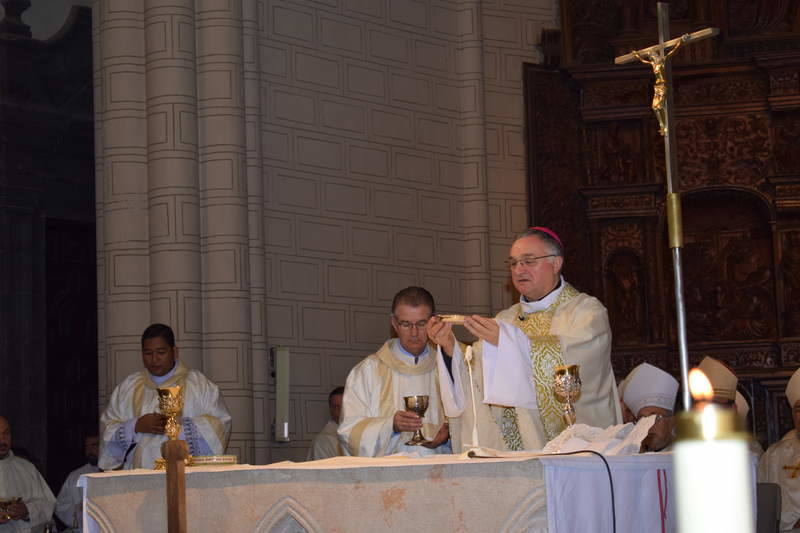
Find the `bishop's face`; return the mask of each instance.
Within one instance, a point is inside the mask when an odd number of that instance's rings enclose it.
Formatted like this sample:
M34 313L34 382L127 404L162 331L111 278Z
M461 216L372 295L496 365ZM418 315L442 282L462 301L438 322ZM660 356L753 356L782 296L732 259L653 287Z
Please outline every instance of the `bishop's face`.
M647 451L660 451L669 445L673 441L674 423L674 419L671 411L663 408L652 406L646 406L639 410L638 418L642 418L653 415L657 416L656 420L642 444L643 448Z
M552 252L538 236L528 236L519 239L512 244L509 260L517 262L510 269L511 277L513 284L519 293L532 301L540 300L554 289L559 279L560 271L564 259L559 256L548 257ZM531 266L526 266L522 260L526 258L530 259L537 258L542 258L534 261Z

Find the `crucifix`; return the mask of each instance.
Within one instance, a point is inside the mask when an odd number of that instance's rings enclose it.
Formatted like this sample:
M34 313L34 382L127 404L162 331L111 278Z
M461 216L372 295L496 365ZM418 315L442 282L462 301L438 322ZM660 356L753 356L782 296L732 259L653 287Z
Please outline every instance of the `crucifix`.
M650 65L655 75L654 94L651 107L659 123L659 131L664 138L667 191L666 211L668 219L669 243L672 253L679 351L682 387L682 402L685 409L690 410L690 394L688 386L688 346L686 336L686 325L681 253L683 237L680 196L678 190L677 162L673 104L671 66L669 58L684 45L717 35L720 31L716 28L707 28L673 39L669 39L669 18L668 3L657 2L659 43L615 58L615 64L622 64L639 61Z
M789 477L793 479L797 477L800 472L800 462L796 463L798 464L792 465L788 465L782 466L783 470L786 470L790 472Z

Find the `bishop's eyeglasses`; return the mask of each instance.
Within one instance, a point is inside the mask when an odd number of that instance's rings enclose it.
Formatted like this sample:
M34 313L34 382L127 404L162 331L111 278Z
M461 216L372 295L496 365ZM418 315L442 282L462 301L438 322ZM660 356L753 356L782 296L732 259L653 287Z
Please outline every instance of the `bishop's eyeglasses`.
M552 254L540 256L535 256L528 254L520 256L519 258L510 257L504 261L508 268L513 269L519 264L521 264L525 267L534 267L543 259L551 257L556 257L556 254Z

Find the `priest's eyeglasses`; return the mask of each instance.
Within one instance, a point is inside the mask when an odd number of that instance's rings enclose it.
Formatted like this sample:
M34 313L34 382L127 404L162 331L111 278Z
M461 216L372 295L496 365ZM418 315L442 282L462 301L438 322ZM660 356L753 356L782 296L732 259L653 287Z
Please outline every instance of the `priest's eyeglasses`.
M394 317L394 320L397 325L403 329L410 330L415 327L420 330L426 327L427 323L428 323L429 319L422 320L415 322L405 321L401 321Z
M543 259L551 257L556 257L556 254L551 254L547 255L540 256L524 255L518 258L510 257L504 262L510 269L514 269L518 264L522 264L525 267L534 267Z

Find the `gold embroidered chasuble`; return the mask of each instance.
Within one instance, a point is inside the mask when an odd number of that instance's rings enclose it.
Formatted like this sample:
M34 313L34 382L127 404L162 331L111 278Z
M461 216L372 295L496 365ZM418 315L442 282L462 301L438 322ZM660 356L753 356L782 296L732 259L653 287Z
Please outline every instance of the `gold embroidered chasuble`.
M552 393L553 368L560 364L580 364L583 384L581 395L574 404L578 422L604 428L621 421L617 391L610 359L611 334L605 307L595 298L578 291L567 282L554 302L545 310L525 315L525 321L518 318L525 314L519 303L499 313L495 319L504 324L500 347L488 346L495 354L492 361L484 361L485 343L481 341L473 344L473 380L479 442L481 446L499 449L540 449L564 428L560 407ZM454 452L460 452L465 445L472 443L473 412L468 373L461 349L454 357L454 371L459 374L464 406L447 412ZM505 373L523 374L529 376L528 390L519 390L518 404L504 405L485 400L496 396L492 383L503 383L496 376ZM443 379L441 385L445 405L450 405L451 391L458 385Z
M420 446L404 446L413 434L409 432L398 433L393 431L393 416L399 410L405 410L403 396L424 394L429 396L429 407L423 419L423 433L426 438L432 439L445 421L440 399L435 354L432 350L415 364L412 356L393 354L393 343L400 341L393 339L388 341L375 353L367 357L352 369L347 379L342 407L342 420L338 430L339 438L346 454L377 457L405 451L425 455L437 453L449 453L449 449L439 448L433 450Z
M559 336L550 334L553 317L557 308L578 295L578 290L566 283L556 300L545 310L526 314L520 313L516 318L516 324L530 340L530 354L533 380L535 385L537 403L546 441L553 440L566 426L562 416L562 405L556 401L553 390L554 368L565 363L563 350ZM509 413L516 408L507 407L504 411L501 432L507 447L512 450L522 450L522 440L515 422L509 422L510 419L517 420L516 412Z

